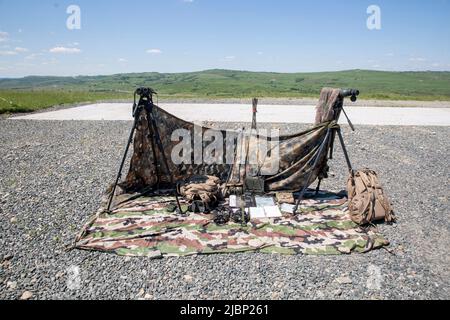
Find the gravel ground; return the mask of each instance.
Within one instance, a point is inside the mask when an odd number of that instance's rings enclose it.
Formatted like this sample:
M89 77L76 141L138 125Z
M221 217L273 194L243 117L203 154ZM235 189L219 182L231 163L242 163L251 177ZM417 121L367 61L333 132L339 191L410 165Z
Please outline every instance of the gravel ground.
M381 230L391 242L392 255L384 249L361 255L319 257L252 254L219 255L151 260L144 258L128 258L95 252L75 251L65 252L63 246L71 241L87 219L98 207L102 193L113 179L129 132L130 122L61 122L0 120L0 299L31 298L36 299L272 299L449 299L450 260L449 255L450 232L448 195L450 174L449 165L450 127L358 127L355 134L345 127L345 137L355 167L367 166L378 171L396 210L400 222L395 226L380 226ZM337 151L331 165L334 177L324 182L324 188L339 191L345 187L345 164L341 152ZM298 125L282 125L283 132L294 132L305 128ZM227 127L241 128L244 124L226 124Z

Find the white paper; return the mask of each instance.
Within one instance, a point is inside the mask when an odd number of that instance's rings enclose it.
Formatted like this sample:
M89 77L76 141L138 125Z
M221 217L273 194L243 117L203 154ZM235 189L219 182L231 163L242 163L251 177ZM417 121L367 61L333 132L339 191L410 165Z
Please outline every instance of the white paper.
M235 195L230 195L229 200L229 206L233 208L237 207L237 196Z
M275 206L275 202L273 197L269 197L255 196L255 202L257 207Z
M264 208L252 207L251 207L249 211L250 211L250 218L253 219L257 219L266 218L265 212Z
M264 206L264 211L267 218L275 218L282 217L282 214L278 206L266 206L265 208Z
M289 204L282 204L281 207L281 211L286 213L290 213L293 214L294 208L296 206Z

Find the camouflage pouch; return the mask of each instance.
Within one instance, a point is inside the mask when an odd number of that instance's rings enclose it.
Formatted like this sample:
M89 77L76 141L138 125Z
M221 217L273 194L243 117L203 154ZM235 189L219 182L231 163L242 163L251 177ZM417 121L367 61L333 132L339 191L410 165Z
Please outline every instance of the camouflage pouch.
M263 178L259 177L247 177L246 179L245 177L244 187L246 191L254 193L263 194L265 191L265 183Z
M348 180L347 187L349 202L349 211L352 221L360 225L365 225L377 221L383 220L386 222L395 222L395 216L390 202L379 182L377 174L372 170L368 169L364 169L351 174Z

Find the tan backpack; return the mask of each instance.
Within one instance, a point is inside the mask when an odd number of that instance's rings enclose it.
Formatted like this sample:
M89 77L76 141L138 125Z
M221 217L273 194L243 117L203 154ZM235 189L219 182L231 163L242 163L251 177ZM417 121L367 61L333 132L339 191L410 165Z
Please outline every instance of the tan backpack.
M395 216L390 202L379 182L377 175L373 170L368 169L364 169L351 174L348 180L347 187L349 202L349 211L352 221L360 225L370 224L374 221L384 220L386 222L395 222Z
M186 181L177 185L177 190L178 194L184 197L190 204L195 203L201 202L202 209L199 211L207 211L219 200L220 184L220 179L216 177L212 176L204 176L198 175L190 178Z

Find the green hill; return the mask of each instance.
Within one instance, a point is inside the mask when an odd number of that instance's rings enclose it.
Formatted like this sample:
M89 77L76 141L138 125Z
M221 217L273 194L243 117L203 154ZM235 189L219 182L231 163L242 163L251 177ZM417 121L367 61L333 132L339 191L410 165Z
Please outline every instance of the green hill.
M420 100L450 100L450 72L392 72L357 70L334 72L306 73L280 73L221 70L207 70L207 71L183 73L139 73L102 76L54 77L33 76L17 79L0 79L0 112L15 112L35 110L57 104L110 99L130 99L135 87L148 86L157 90L161 97L204 98L210 99L225 98L276 97L317 97L322 87L357 88L361 91L363 99Z

